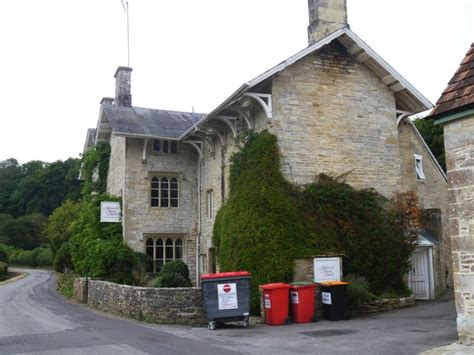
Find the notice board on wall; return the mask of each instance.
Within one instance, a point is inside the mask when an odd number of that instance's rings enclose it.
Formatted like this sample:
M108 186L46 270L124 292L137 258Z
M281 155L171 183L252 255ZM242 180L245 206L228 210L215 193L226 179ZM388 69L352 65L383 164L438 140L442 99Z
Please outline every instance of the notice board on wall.
M314 260L314 282L319 283L329 281L341 281L342 275L342 257L315 257Z

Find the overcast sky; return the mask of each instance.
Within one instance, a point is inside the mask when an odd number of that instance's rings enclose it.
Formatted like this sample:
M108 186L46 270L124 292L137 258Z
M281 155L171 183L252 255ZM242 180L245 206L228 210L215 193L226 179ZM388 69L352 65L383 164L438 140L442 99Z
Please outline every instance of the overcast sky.
M1 0L0 17L0 161L12 157L23 163L32 160L52 161L80 156L88 127L96 127L101 97L114 95L114 73L118 65L127 65L126 40L126 16L120 0ZM307 46L306 28L308 24L307 0L200 0L129 0L133 106L186 111L209 112L242 84ZM347 0L350 28L432 102L436 101L474 40L474 0Z

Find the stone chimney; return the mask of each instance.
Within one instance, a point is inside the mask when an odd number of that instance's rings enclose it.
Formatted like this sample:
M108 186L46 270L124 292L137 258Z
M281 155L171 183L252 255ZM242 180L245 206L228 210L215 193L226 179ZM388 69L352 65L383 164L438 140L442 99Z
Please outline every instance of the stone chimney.
M347 11L346 0L308 0L309 15L308 38L309 46L341 28L348 26L347 19Z
M115 105L118 106L131 107L132 103L131 88L131 76L132 68L128 67L123 67L121 66L117 68L114 77L116 78L115 97Z

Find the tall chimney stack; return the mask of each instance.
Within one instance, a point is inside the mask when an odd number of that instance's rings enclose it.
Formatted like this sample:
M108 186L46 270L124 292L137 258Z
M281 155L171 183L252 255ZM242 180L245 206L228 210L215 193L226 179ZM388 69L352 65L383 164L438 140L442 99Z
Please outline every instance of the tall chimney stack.
M347 9L346 0L308 0L309 15L308 38L309 46L341 28L348 26L347 15Z
M131 88L131 76L132 68L128 67L123 67L121 66L117 68L114 77L116 78L115 95L115 102L114 100L116 106L131 107L132 103Z

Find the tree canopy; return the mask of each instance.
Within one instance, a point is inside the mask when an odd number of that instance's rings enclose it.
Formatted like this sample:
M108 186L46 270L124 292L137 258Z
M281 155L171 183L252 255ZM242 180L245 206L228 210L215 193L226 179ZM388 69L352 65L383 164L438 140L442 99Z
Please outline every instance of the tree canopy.
M413 122L420 133L440 165L446 172L445 152L444 147L444 136L443 129L441 125L434 125L434 120L421 119L417 119Z

